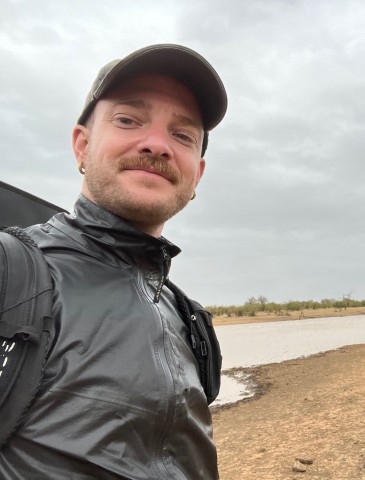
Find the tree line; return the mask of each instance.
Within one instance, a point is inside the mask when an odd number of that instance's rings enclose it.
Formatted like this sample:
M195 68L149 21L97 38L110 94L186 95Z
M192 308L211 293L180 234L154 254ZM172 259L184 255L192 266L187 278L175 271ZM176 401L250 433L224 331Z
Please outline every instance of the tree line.
M223 315L232 316L254 316L260 312L264 312L276 314L286 314L292 311L302 311L308 309L333 308L338 309L345 309L351 307L365 307L365 300L355 300L351 298L351 295L347 294L343 296L341 300L331 299L323 299L319 301L308 300L304 301L293 300L283 303L272 302L262 295L258 297L251 297L242 305L217 306L217 305L205 307L213 316L219 316Z

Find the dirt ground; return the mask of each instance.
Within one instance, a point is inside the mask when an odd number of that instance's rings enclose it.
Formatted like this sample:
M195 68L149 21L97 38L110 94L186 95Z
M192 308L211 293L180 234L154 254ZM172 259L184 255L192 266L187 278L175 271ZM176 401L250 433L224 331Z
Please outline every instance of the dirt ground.
M214 436L217 445L221 480L365 480L365 345L348 347L303 359L242 370L252 372L262 394L252 400L240 402L233 406L219 409L213 412Z

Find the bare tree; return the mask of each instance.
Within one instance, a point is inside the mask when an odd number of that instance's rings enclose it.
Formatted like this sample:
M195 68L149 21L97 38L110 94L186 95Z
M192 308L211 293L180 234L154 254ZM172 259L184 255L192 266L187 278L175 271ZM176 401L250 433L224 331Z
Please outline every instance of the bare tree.
M352 290L347 293L342 295L343 305L344 303L344 307L345 311L350 305L351 299L353 293Z
M265 296L261 295L257 298L257 302L261 305L261 310L265 312L266 306L268 304L268 300Z

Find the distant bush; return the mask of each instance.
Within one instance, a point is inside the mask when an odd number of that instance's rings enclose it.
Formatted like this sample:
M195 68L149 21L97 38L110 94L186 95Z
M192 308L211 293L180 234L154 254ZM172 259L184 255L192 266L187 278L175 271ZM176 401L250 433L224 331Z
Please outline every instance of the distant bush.
M213 316L212 317L226 315L230 317L235 316L254 316L259 312L264 312L278 314L285 314L290 315L290 311L300 311L310 309L328 308L345 309L349 307L365 307L365 300L358 300L347 298L342 298L341 300L331 299L324 299L320 301L307 300L303 301L291 300L285 303L269 302L264 296L259 296L258 298L252 297L242 305L216 306L208 306L206 307Z

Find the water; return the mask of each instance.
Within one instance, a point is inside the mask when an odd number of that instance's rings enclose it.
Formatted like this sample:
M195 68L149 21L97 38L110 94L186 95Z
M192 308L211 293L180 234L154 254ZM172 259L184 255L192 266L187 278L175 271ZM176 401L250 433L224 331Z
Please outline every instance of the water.
M365 343L365 315L338 317L302 320L298 321L288 321L243 325L219 326L215 328L222 349L223 361L223 370L239 367L247 367L271 363L275 363L328 351L348 345ZM234 402L245 397L253 395L253 390L248 379L236 379L223 374L221 392L214 404L220 405Z

